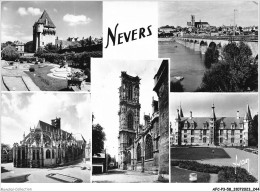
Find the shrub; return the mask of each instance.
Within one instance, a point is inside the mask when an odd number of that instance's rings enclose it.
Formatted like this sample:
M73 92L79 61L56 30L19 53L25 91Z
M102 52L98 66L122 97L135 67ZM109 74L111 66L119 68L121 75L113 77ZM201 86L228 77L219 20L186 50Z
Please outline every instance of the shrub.
M171 81L170 84L170 91L173 92L184 92L184 90L183 86L180 81L176 81L176 82Z
M23 63L22 59L21 61L20 59L20 63Z
M173 161L172 163L171 161L171 166L178 166L181 168L199 172L210 173L218 174L218 182L257 182L257 179L253 176L248 173L246 169L238 167L236 169L236 175L235 173L235 169L234 167L224 166L218 166L207 164L203 164L199 163L196 161Z
M29 70L30 72L34 72L35 70L35 68L34 67L30 67Z
M221 183L231 182L235 183L246 182L257 182L257 179L248 173L245 169L238 167L236 169L236 175L235 172L235 168L233 167L225 167L224 169L218 172L218 182Z
M5 47L2 51L2 56L4 60L10 61L14 61L18 59L19 59L20 56L18 52L15 48L15 47L8 45L10 46Z
M38 64L38 61L35 61L35 64Z

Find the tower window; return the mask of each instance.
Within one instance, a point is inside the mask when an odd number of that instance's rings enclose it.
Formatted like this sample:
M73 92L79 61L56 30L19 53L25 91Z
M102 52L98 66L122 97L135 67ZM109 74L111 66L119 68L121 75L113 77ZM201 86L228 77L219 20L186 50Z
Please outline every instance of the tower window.
M133 129L133 116L134 115L130 114L128 116L128 120L127 118L128 122L128 129Z
M46 152L46 159L50 159L51 153L50 155L50 151L49 148Z
M133 90L133 89L132 85L129 85L128 94L129 101L130 100L132 100Z
M147 135L145 143L145 159L149 159L153 158L153 146L152 137L149 135Z
M141 161L141 148L140 143L138 143L137 150L137 161Z

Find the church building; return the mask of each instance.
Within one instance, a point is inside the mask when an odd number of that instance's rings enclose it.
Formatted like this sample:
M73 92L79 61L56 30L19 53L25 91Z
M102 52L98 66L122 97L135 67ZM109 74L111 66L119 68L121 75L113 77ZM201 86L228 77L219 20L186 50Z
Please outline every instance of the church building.
M42 121L39 121L37 126L30 130L29 134L23 135L23 139L20 144L16 143L13 146L13 161L14 167L26 167L30 168L51 167L74 161L79 159L88 158L90 154L85 154L86 150L86 142L82 135L80 140L78 140L74 137L72 133L69 133L61 129L61 121L60 117L55 119L51 120L51 124L46 123Z
M118 111L120 127L119 125L118 148L118 164L120 169L127 170L132 170L144 172L148 172L159 175L159 180L164 175L164 179L168 180L169 170L169 146L168 105L168 61L164 59L157 73L154 77L155 86L153 90L158 94L158 101L152 98L152 115L144 115L144 125L140 125L140 112L141 104L139 103L140 89L139 85L141 79L137 76L134 77L129 75L125 72L121 72L121 85L119 89L119 113Z
M213 103L211 115L207 117L197 117L193 115L192 110L189 117L184 117L181 105L177 111L177 118L175 119L173 133L172 144L177 145L194 145L217 146L248 146L248 131L252 121L251 111L248 104L244 117L240 117L239 111L232 117L217 117L215 113L215 107Z

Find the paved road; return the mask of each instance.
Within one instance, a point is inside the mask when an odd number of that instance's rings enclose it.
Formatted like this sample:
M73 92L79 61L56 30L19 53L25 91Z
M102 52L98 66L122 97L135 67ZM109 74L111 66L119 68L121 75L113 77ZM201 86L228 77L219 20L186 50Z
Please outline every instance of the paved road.
M82 171L81 167L83 164L82 162L75 162L74 164L61 167L51 168L45 168L39 169L41 168L15 168L13 167L13 163L1 164L1 167L9 171L1 173L1 177L2 181L4 180L8 182L12 181L14 182L19 179L19 175L21 177L28 174L29 176L27 177L28 181L23 181L26 183L63 183L60 181L58 181L47 177L45 176L51 173L56 173L78 178L84 181L82 182L85 183L89 183L90 181L90 177L91 171L87 169L83 170ZM86 162L86 166L90 168L91 166L90 162Z
M158 179L158 175L155 175L146 173L142 173L138 171L131 171L115 169L116 170L109 170L109 172L107 173L96 175L92 175L92 182L95 183L151 183L158 182L157 179Z

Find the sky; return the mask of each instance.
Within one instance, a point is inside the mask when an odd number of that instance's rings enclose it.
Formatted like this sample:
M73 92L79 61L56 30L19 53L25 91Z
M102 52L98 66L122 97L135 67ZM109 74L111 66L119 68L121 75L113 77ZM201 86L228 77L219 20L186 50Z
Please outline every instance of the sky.
M247 26L258 25L258 6L257 1L245 1L241 0L231 1L218 1L213 0L209 1L189 1L159 2L159 27L162 26L169 25L187 27L187 22L191 21L191 15L195 15L195 22L201 21L206 22L213 26L232 25L234 24L234 11L235 9L235 21L237 25L242 27Z
M37 93L13 93L12 94L8 93L2 93L1 102L1 109L2 113L1 118L1 143L10 144L11 147L15 142L19 143L23 138L23 134L28 134L30 130L30 127L33 128L37 126L39 120L43 121L51 125L51 119L55 119L57 117L61 117L61 129L73 134L76 139L81 139L82 141L81 134L85 140L89 142L91 138L92 131L92 118L91 111L90 94L82 94L60 93L45 93L41 92Z
M32 31L34 23L39 19L44 10L46 10L56 27L56 35L61 39L65 40L69 37L79 37L79 39L85 38L91 36L100 38L102 35L102 2L73 1L12 1L2 2L1 11L1 42L12 41L18 40L25 43L33 40Z
M247 109L247 105L248 103L251 111L252 118L258 113L258 97L257 93L170 93L170 121L174 125L175 120L177 116L177 110L181 104L184 116L185 117L190 117L190 111L192 111L192 117L210 117L212 110L212 105L214 102L216 117L236 117L238 110L241 117L244 117Z
M118 114L119 108L119 88L121 84L121 71L126 71L129 75L134 76L138 75L140 79L140 97L139 101L141 105L140 114L140 123L143 124L143 117L144 113L152 115L152 97L157 100L158 100L157 94L153 91L154 85L154 76L157 72L160 66L162 61L161 59L155 60L117 60L95 59L91 59L92 79L92 103L93 113L95 117L94 124L100 124L104 129L106 136L105 146L108 152L113 157L118 155L118 144L119 122L119 118Z

